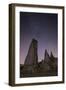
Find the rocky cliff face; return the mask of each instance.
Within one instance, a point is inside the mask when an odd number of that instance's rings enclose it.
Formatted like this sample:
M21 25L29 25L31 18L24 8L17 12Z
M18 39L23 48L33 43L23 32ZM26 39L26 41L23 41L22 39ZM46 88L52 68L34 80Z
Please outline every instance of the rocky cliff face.
M21 65L20 68L20 77L30 77L43 76L57 76L58 72L57 73L58 67L58 59L53 56L52 51L50 55L48 54L47 50L45 50L44 59L40 62L38 62L38 55L37 54L38 44L37 40L34 39L33 38L29 48L28 53L26 57L24 65Z
M28 53L26 57L24 65L31 65L39 63L38 62L37 47L38 47L37 44L38 46L37 42L38 44L37 40L34 39L33 38L29 48Z

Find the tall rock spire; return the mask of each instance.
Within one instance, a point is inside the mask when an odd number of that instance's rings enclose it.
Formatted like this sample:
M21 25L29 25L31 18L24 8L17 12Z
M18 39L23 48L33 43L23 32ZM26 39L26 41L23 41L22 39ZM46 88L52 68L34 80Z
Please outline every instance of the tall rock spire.
M47 51L48 50L45 50L44 61L47 62L50 60L49 55Z
M51 51L50 57L54 58L53 53Z
M24 65L25 64L26 65L30 65L37 64L38 63L38 59L37 50L38 44L37 40L34 39L33 38L29 48L28 53L26 57Z

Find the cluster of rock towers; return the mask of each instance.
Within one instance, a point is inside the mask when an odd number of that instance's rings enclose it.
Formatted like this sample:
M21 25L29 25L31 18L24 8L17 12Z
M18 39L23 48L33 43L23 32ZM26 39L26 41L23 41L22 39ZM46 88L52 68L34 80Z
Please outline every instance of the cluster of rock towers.
M32 39L32 41L29 47L28 53L25 60L24 65L20 65L20 77L32 77L45 76L57 76L58 62L57 58L53 56L52 51L50 57L48 53L46 49L45 51L45 54L44 59L40 62L38 62L38 56L37 52L38 46L38 41L34 39Z

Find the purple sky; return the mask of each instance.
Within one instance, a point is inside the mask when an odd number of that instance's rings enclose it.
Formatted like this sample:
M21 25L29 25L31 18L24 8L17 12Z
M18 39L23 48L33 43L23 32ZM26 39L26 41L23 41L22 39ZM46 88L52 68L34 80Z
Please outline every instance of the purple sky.
M44 59L44 53L46 48L48 52L50 55L51 50L55 57L56 56L57 58L58 54L57 56L58 52L57 50L58 48L57 49L58 44L57 46L58 42L57 44L58 37L57 22L58 24L57 18L58 20L58 15L56 14L39 13L34 13L24 12L20 12L20 63L23 64L25 60L26 56L28 52L29 46L33 38L36 38L34 39L38 40L38 61L42 61L40 60Z

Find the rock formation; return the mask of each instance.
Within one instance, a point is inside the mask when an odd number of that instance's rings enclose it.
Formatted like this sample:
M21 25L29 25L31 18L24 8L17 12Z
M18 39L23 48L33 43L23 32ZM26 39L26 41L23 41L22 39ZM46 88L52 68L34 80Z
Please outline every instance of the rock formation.
M22 73L21 76L22 78L22 74L25 76L33 76L31 75L35 74L35 72L37 72L38 61L37 48L38 47L37 44L38 46L37 42L38 44L37 40L34 39L33 38L29 48L25 61L24 66L21 73Z
M45 50L44 59L40 62L38 62L38 57L37 50L38 52L37 48L38 50L38 44L37 40L33 39L32 40L32 41L29 47L29 48L25 61L24 65L20 65L20 77L30 77L43 76L57 76L58 72L57 69L58 71L58 59L54 57L52 51L50 55L49 55L47 51L48 50Z
M44 61L45 62L46 61L48 63L50 59L49 56L48 52L46 51L48 50L45 50Z
M37 40L34 39L33 38L29 48L28 53L26 57L25 62L24 64L27 65L33 65L38 63L38 59L37 50L38 45L37 47L38 44L36 43L38 43Z

